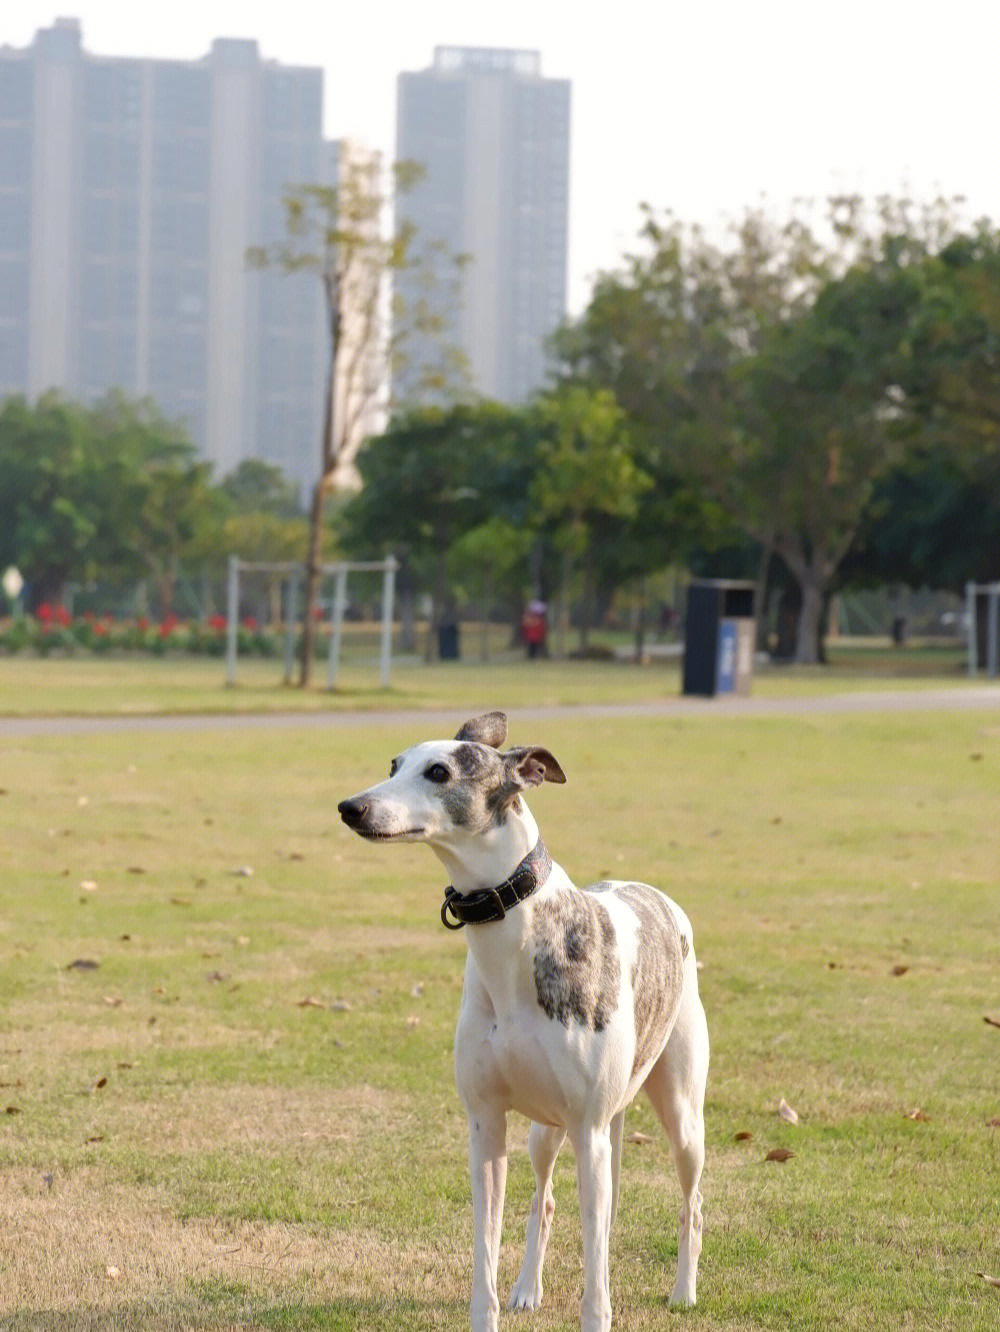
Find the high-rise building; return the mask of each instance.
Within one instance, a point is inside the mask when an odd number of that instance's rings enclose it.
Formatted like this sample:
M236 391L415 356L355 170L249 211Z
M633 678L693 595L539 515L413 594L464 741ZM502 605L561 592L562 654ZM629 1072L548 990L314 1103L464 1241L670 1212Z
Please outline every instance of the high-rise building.
M419 254L433 247L463 261L458 308L445 309L444 339L452 339L465 361L474 391L511 405L525 400L545 383L545 340L565 317L566 298L570 100L570 82L542 77L540 55L533 51L438 46L431 69L399 74L397 110L397 160L420 164L424 175L400 201L399 212L416 227L414 247ZM415 307L427 289L415 286L425 279L404 275L399 283L403 306ZM403 401L417 395L416 370L403 368L394 395ZM407 360L412 368L436 359L417 345ZM428 259L431 280L436 259Z
M250 271L247 248L280 240L285 232L283 197L290 186L333 182L335 150L322 137L322 71L262 61L253 40L217 40L206 58L193 62L95 56L83 50L78 21L60 19L24 49L0 48L0 394L22 392L33 398L51 387L88 402L117 387L132 395L150 395L167 417L184 419L194 441L220 477L247 456L273 463L302 484L315 480L327 351L320 287L314 276Z

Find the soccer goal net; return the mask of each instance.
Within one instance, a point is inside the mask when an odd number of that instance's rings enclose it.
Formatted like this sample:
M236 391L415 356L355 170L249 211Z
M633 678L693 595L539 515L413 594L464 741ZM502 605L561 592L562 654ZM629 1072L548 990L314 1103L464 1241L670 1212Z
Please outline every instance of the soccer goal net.
M380 685L389 686L392 666L392 640L397 562L392 556L382 561L340 562L322 565L320 595L317 611L323 622L316 642L326 658L326 686L334 690L340 681L348 628L352 639L376 647ZM226 658L226 684L236 685L241 642L266 642L283 657L285 682L292 681L303 622L305 566L292 562L246 561L231 555L228 568ZM266 619L269 633L264 634L260 624Z

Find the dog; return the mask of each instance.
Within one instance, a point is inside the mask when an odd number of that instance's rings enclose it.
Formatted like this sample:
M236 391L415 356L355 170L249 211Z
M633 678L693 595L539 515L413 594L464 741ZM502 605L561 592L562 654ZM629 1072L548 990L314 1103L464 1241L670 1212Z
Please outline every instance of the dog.
M530 1118L529 1155L536 1179L523 1265L509 1302L514 1309L535 1309L541 1303L543 1261L554 1212L552 1173L558 1151L569 1136L577 1158L584 1262L581 1332L606 1332L610 1328L609 1237L617 1206L625 1108L644 1088L668 1134L683 1198L672 1304L694 1305L702 1231L703 1109L709 1057L708 1027L701 1002L691 924L683 911L660 892L642 883L607 880L580 890L550 857L522 795L528 788L567 780L556 758L541 746L501 749L507 738L507 717L499 711L467 720L453 740L420 742L392 761L388 778L337 806L346 826L370 841L426 842L439 857L452 880L440 912L445 926L464 930L468 954L454 1049L456 1083L467 1114L474 1225L471 1325L473 1332L497 1332L497 1273L506 1173L506 1118L511 1109Z

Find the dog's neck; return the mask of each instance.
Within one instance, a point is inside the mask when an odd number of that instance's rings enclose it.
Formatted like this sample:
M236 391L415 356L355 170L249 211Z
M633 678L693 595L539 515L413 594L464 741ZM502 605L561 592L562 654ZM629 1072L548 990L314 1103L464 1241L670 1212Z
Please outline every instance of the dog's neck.
M462 894L494 886L506 880L534 847L539 837L537 824L522 799L518 809L510 811L503 823L498 824L483 835L432 842L431 847L442 862L455 889Z

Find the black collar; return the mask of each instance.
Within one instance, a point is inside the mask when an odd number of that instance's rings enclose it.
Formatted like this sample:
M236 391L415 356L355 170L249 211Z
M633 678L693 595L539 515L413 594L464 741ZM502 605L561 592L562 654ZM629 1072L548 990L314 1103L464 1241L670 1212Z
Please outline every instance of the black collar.
M520 863L509 877L496 887L474 890L467 894L461 894L452 886L447 887L441 911L442 924L455 931L467 924L479 924L502 920L508 911L529 896L546 881L552 867L552 859L540 838L534 848ZM449 911L454 918L454 922L448 919Z

